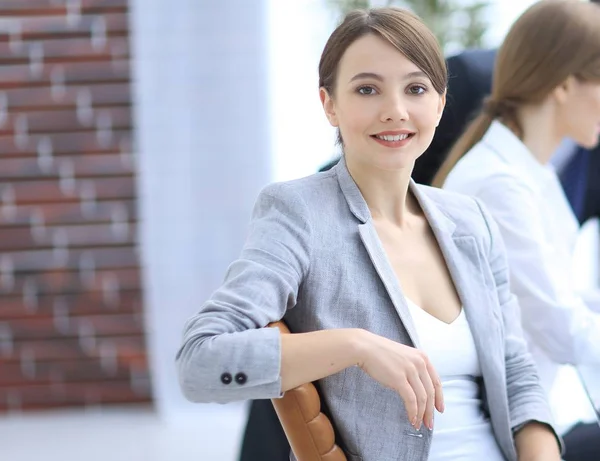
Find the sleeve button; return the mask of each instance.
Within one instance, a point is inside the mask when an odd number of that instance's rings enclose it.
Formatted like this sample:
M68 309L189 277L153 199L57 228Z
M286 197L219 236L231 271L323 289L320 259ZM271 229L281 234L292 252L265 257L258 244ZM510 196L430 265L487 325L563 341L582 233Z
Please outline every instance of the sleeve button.
M221 375L221 379L220 377L222 383L227 385L231 383L232 381L232 376L231 374L226 372Z
M237 375L236 373L235 379L236 383L240 384L241 385L245 384L247 381L247 375L244 373L238 373Z

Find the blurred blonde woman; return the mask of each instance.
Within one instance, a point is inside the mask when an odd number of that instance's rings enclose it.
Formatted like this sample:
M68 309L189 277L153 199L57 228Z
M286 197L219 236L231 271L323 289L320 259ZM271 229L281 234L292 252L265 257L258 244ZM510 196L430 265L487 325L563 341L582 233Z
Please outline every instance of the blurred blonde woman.
M487 213L471 198L415 184L410 178L414 163L430 143L444 107L447 75L444 59L434 36L416 16L400 8L351 12L328 39L319 66L320 97L329 123L338 128L345 156L333 170L298 180L268 186L258 197L247 241L239 259L231 265L223 284L185 326L183 342L177 358L183 392L191 401L210 402L274 398L304 383L317 380L350 461L459 461L559 461L559 441L550 424L550 413L532 361L520 332L517 305L509 289L505 255L497 228ZM283 318L294 334L281 336L277 329L264 327Z
M585 148L596 147L600 134L600 5L572 0L548 0L534 4L513 25L497 55L491 92L482 110L455 145L434 180L434 185L473 196L484 203L497 223L507 250L511 285L522 309L522 325L546 391L551 395L560 364L600 366L600 295L586 300L577 293L571 275L573 253L578 231L578 222L565 196L555 172L549 165L549 159L566 136ZM600 430L595 422L584 425L560 413L556 406L556 416L565 435L566 449L565 460L600 460ZM562 394L562 407L573 407L572 396Z

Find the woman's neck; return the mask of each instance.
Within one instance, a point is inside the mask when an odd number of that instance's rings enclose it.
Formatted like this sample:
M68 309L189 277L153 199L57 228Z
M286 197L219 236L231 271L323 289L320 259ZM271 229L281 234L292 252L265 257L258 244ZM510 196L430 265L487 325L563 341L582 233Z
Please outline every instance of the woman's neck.
M389 171L380 169L364 163L358 164L351 159L346 158L346 165L368 206L372 216L376 220L383 220L391 222L401 227L405 226L409 217L418 214L420 209L414 197L409 192L410 175L413 169L408 167L400 170Z
M559 127L557 127L555 122L556 118L553 108L548 104L543 104L539 105L522 107L518 112L518 116L522 131L522 135L521 140L537 160L544 165L549 162L553 154L558 147L563 137L559 132Z

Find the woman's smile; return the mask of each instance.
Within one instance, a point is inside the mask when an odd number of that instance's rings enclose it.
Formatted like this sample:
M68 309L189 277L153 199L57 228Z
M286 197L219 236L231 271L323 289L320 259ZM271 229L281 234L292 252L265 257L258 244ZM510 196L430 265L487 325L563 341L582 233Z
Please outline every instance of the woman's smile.
M398 131L386 131L369 136L381 145L390 148L400 148L405 146L409 144L412 140L415 134L416 133L406 130L402 130Z

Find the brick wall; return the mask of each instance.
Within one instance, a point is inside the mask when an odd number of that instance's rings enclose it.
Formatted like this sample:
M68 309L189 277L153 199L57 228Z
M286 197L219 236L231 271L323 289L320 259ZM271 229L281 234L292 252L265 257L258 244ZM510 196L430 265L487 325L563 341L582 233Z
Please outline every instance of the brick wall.
M135 160L132 156L132 129L127 0L0 0L0 412L68 406L79 406L131 402L147 402L151 399L144 339L136 230Z

